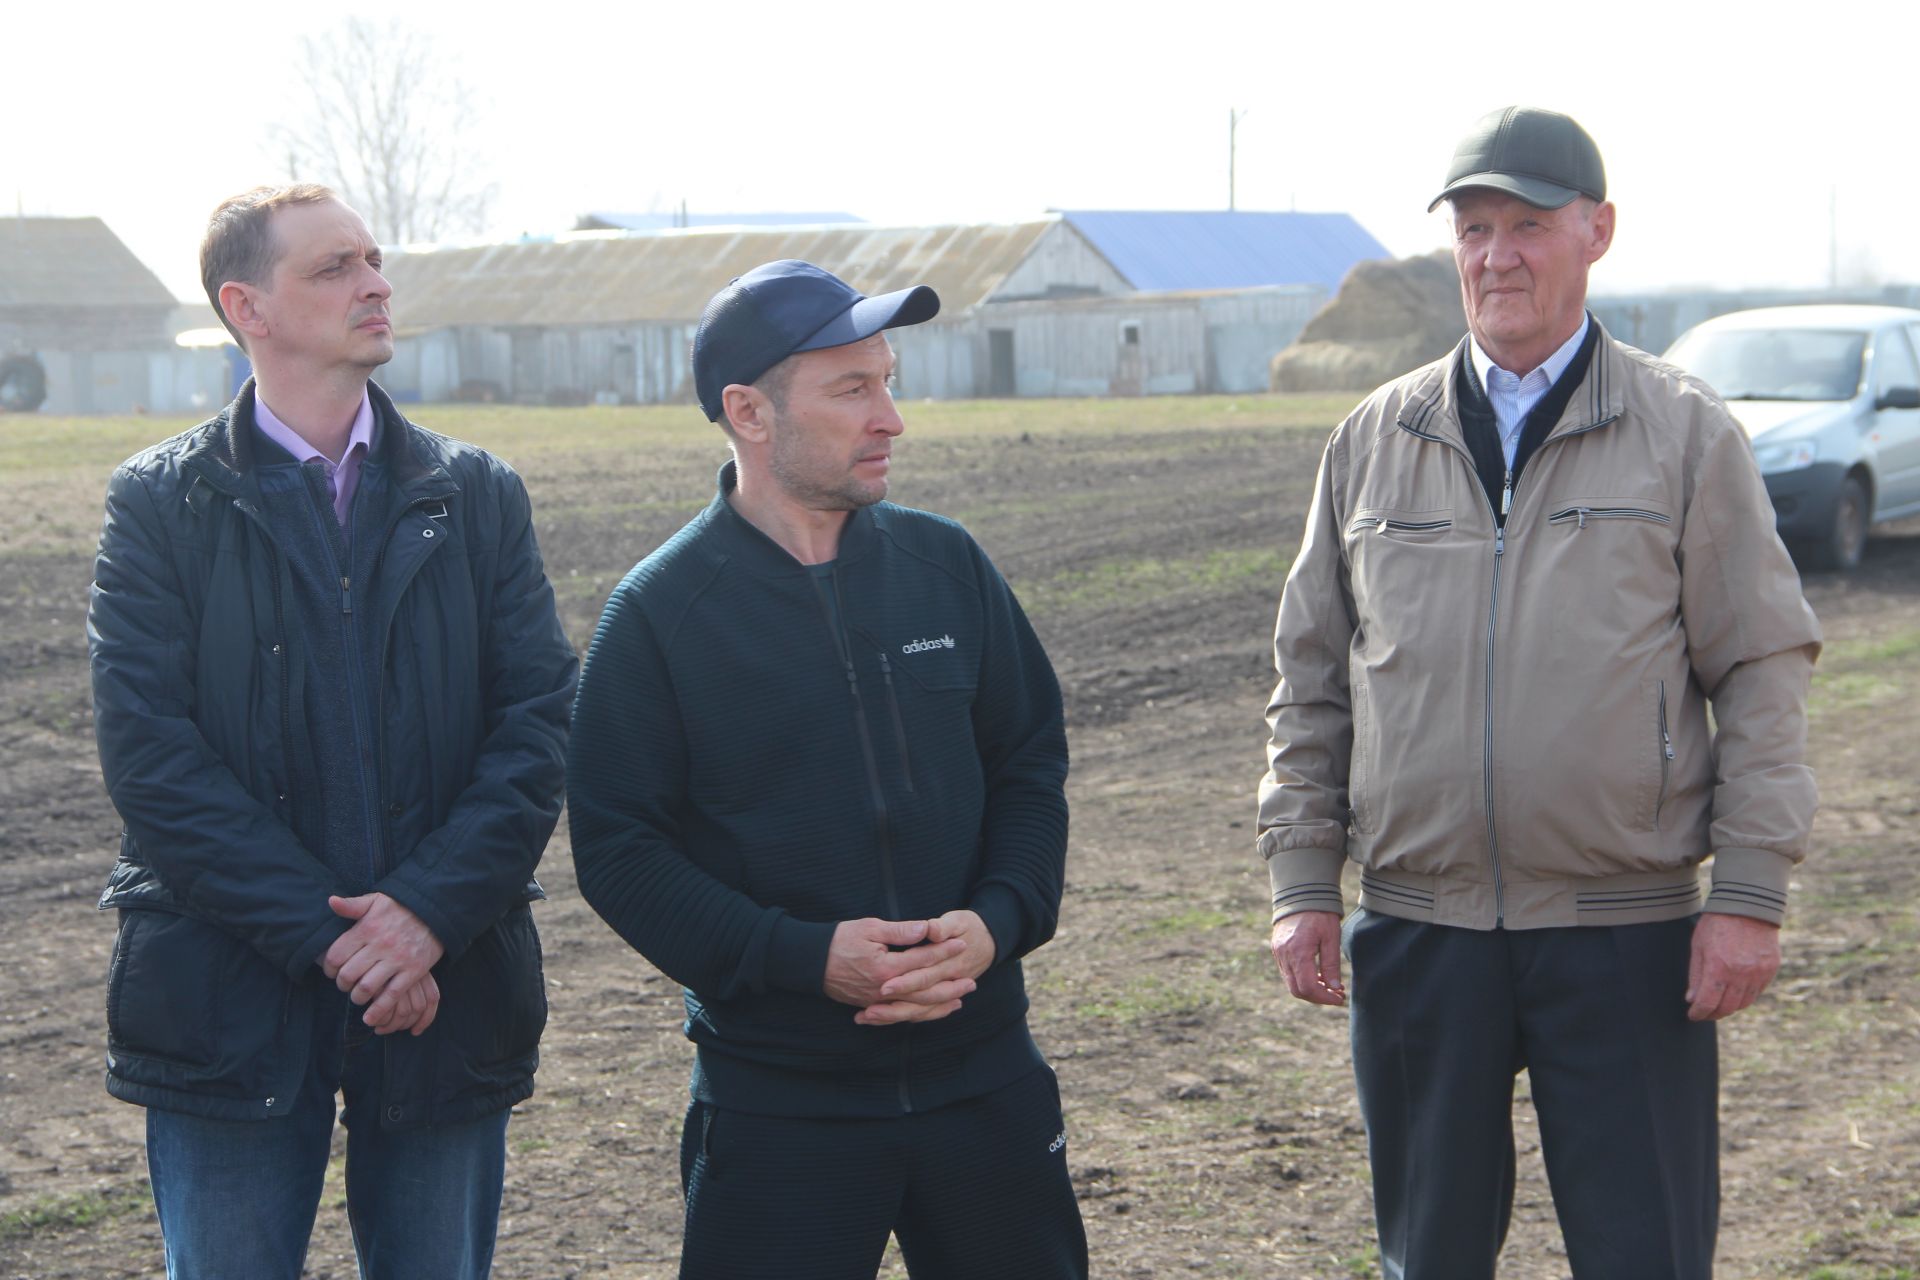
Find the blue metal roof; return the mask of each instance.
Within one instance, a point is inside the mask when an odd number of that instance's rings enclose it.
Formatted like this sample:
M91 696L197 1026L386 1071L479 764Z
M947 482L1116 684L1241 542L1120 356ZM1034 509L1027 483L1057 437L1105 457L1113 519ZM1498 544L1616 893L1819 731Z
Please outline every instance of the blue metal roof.
M1173 212L1133 211L1061 211L1061 216L1092 243L1137 290L1148 292L1318 283L1332 293L1355 262L1390 257L1390 252L1348 214L1229 211Z

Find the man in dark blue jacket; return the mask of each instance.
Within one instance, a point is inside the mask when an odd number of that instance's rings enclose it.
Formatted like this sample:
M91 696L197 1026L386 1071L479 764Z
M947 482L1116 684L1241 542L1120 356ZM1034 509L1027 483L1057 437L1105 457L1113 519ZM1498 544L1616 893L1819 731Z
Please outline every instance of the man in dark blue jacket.
M324 187L251 190L216 209L201 250L207 294L253 362L256 378L213 420L129 459L111 477L88 622L97 734L105 782L127 830L101 906L121 912L108 987L108 1091L147 1108L149 1170L171 1278L298 1280L327 1167L337 1091L344 1095L347 1206L363 1277L464 1280L488 1274L501 1196L508 1108L530 1094L546 1012L530 877L557 818L576 656L559 626L519 477L486 453L411 425L369 378L394 349L381 256L364 222Z
M1028 1031L1020 958L1054 933L1067 837L1067 753L1060 692L1047 657L1007 585L971 537L950 520L885 503L892 442L904 428L890 391L894 357L882 330L931 319L939 301L925 286L868 299L817 266L782 260L740 276L709 304L693 343L701 407L727 433L733 450L712 505L629 574L609 598L582 678L567 772L573 844L581 892L623 938L686 987L687 1034L698 1045L681 1157L687 1208L682 1277L850 1277L874 1274L892 1233L914 1277L1084 1277L1087 1246L1068 1174L1057 1086Z

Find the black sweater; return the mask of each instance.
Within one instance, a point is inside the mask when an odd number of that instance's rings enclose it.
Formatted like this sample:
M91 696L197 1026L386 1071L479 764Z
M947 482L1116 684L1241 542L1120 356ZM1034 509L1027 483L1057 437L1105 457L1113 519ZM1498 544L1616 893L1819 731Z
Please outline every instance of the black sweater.
M578 695L567 777L573 849L582 895L626 940L686 988L687 1033L700 1047L694 1093L713 1104L772 1114L857 1117L923 1109L993 1090L1036 1066L1018 958L1052 936L1061 895L1067 830L1067 752L1060 695L1050 664L1011 592L976 543L954 522L883 502L851 515L831 577L840 617L823 605L814 575L730 508L731 463L712 505L624 578L609 600L594 639ZM837 922L856 918L927 919L964 906L979 913L996 940L996 960L957 1014L914 1026L864 1027L821 991L828 945Z

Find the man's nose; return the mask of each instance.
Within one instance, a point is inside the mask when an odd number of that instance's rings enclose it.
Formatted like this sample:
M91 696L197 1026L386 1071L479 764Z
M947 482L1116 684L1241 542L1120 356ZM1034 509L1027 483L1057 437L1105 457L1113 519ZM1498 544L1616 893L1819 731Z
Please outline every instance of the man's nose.
M391 296L391 286L379 270L369 264L365 270L365 277L362 282L361 295L371 300L383 300Z
M896 436L904 432L904 421L889 391L871 425L872 430L890 436Z
M1518 241L1512 233L1496 230L1488 237L1484 261L1486 267L1496 271L1510 270L1519 265L1521 260L1517 250Z

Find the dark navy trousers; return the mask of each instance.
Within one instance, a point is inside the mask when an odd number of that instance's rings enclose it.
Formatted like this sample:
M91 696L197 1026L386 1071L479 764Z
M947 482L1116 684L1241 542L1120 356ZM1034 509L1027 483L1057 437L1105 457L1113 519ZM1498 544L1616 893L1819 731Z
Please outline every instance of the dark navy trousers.
M682 1138L681 1165L687 1212L680 1276L685 1280L855 1280L876 1275L890 1234L896 1236L913 1280L1085 1280L1088 1268L1086 1238L1066 1164L1066 1137L1054 1073L1043 1067L992 1093L925 1112L875 1119L818 1119L765 1116L693 1102Z
M1694 919L1640 925L1480 931L1409 921L1362 910L1348 918L1343 939L1352 972L1350 1028L1359 1096L1367 1131L1382 1268L1387 1280L1477 1280L1491 1277L1507 1230L1514 1190L1513 1087L1518 1070L1528 1069L1551 1190L1575 1280L1708 1280L1718 1221L1717 1046L1714 1024L1687 1021L1685 997Z

